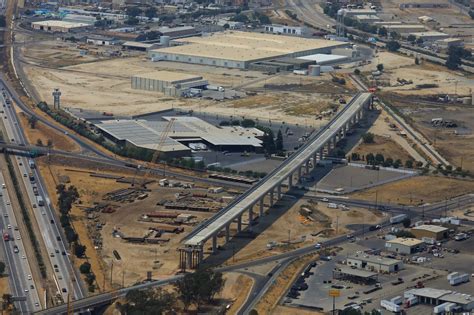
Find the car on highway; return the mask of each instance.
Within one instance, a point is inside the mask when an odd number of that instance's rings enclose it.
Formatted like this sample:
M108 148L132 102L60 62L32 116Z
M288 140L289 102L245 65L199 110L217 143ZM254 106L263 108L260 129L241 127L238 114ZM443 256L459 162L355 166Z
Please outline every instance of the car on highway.
M32 280L32 276L30 275L28 275L27 278L28 280Z
M321 249L322 245L321 243L317 243L316 245L315 243L315 248L317 249Z
M36 301L34 305L36 306L34 307L39 307L41 305L37 302Z
M9 223L7 226L7 229L11 229L12 227Z
M8 217L8 213L4 213L4 217Z
M17 245L14 245L13 248L14 253L19 253L19 249Z
M327 198L322 198L322 201L325 202L329 202L329 199Z

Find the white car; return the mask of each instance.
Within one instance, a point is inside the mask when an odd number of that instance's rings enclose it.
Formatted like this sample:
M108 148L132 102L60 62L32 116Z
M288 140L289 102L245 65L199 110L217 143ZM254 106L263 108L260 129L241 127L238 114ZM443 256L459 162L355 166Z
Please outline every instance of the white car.
M28 275L27 278L28 280L32 280L32 276L30 275Z
M329 202L329 199L327 198L322 198L322 201L325 202Z
M322 245L321 243L317 243L316 245L315 243L315 248L317 249L321 249Z

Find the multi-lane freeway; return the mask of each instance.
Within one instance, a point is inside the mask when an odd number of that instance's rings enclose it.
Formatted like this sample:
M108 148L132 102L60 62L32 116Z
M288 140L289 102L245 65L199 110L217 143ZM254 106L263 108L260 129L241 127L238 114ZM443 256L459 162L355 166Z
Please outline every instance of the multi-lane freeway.
M33 208L34 218L41 232L41 239L48 252L48 258L51 268L54 272L53 278L57 288L56 294L60 295L65 302L69 293L75 299L79 299L84 297L84 291L81 284L78 279L74 270L71 266L67 243L65 242L59 222L50 202L50 200L41 177L36 167L31 167L28 158L19 156L13 160L22 175L21 178L27 194L24 199L29 201ZM4 105L3 110L2 119L6 132L5 138L10 142L22 145L28 144L22 130L15 111L13 102L8 93L0 83L0 98ZM67 292L71 289L73 292Z
M26 256L26 251L21 233L17 223L16 217L12 207L11 194L14 194L11 187L6 186L4 175L0 171L0 230L2 234L2 243L4 256L8 271L11 293L17 300L15 303L18 310L23 314L41 310L39 295L34 281L29 263Z

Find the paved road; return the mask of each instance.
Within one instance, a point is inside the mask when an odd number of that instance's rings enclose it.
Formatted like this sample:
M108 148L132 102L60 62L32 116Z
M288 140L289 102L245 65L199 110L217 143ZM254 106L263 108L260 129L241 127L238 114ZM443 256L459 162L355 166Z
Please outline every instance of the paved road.
M0 204L0 230L2 234L6 233L10 236L10 241L1 240L8 274L11 294L15 297L23 297L27 300L15 302L15 304L22 314L39 310L41 309L39 297L32 274L29 262L26 257L25 247L23 243L23 238L18 228L17 220L11 204L11 199L10 194L14 194L12 187L2 186L5 182L2 172L0 172ZM15 253L14 246L17 246L18 252Z
M333 119L330 123L318 131L315 136L274 170L250 189L236 199L230 204L215 215L196 227L185 239L184 244L192 246L201 246L210 238L215 235L227 225L265 196L270 190L280 184L316 153L328 143L350 119L370 101L371 97L371 93L360 93L351 100Z
M28 194L24 199L30 203L36 211L34 211L34 217L41 231L41 238L49 254L48 259L51 265L52 270L56 270L53 277L57 287L57 292L60 293L64 301L67 301L68 292L70 285L74 291L72 296L76 299L85 297L85 292L80 282L76 280L81 278L79 278L72 267L67 250L68 246L65 241L64 236L57 217L50 203L50 199L46 190L41 176L36 168L30 168L28 158L17 156L14 161L23 175L21 178ZM14 109L14 105L5 104L4 110L5 112L2 117L8 137L7 140L14 143L28 145L27 141L24 135ZM38 196L35 195L32 187L36 187L38 191ZM43 199L44 204L40 205L39 198ZM29 173L33 174L34 180L30 179Z

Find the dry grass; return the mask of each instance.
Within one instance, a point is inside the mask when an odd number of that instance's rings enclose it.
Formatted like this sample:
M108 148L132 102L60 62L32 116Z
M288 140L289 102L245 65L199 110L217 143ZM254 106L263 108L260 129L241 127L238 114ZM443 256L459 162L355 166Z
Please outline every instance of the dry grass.
M236 273L224 273L225 285L223 291L219 294L218 298L230 301L232 301L232 305L227 312L229 314L237 314L237 313L241 306L247 299L249 293L254 283L253 279L245 275L240 274Z
M369 200L373 201L377 192L379 202L389 202L403 204L420 204L422 199L424 203L431 203L440 201L461 195L474 192L474 181L454 179L443 177L420 176L391 183L364 191L351 194L351 197L359 199Z
M381 136L375 135L374 138L374 143L367 144L362 142L359 146L352 151L357 153L361 156L365 156L370 153L374 154L380 153L386 158L391 157L394 161L400 159L404 163L407 159L412 159L408 153L398 144L390 139Z
M38 121L36 124L35 129L30 128L28 123L28 119L22 113L19 116L24 131L29 143L36 145L38 140L40 139L45 146L50 139L53 144L52 148L72 152L76 152L80 151L80 147L74 142L65 136Z
M293 282L299 275L299 271L311 261L316 259L318 257L314 254L312 255L306 256L293 262L280 273L272 285L267 292L258 303L255 308L259 314L272 314L280 299Z

